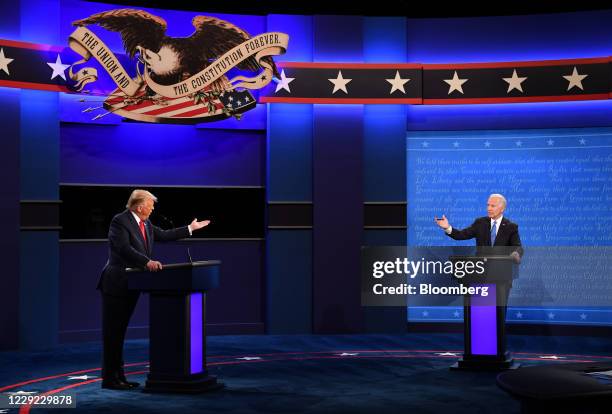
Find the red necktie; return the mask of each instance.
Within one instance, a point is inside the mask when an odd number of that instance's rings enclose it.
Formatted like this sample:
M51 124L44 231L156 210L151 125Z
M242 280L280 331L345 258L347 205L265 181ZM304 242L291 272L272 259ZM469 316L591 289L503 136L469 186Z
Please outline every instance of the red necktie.
M141 220L140 223L140 230L144 240L145 246L148 250L148 244L145 229L144 221Z

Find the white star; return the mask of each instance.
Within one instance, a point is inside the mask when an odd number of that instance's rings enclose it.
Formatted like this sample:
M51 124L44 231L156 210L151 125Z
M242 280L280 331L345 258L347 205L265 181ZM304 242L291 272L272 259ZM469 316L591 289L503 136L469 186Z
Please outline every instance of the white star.
M336 354L336 355L341 356L356 356L360 354L356 353L348 353L344 352L340 354Z
M235 358L238 360L243 360L247 361L254 360L260 360L263 358L259 357L242 357L240 358Z
M462 87L463 83L467 82L469 80L467 79L460 79L458 76L457 71L454 71L454 74L452 79L444 79L444 83L445 82L450 85L448 93L449 96L455 90L461 93L462 94L464 94Z
M587 316L586 314L582 313L580 316L581 320L586 320Z
M7 392L8 395L30 395L37 394L37 392L35 391L28 392L26 391L20 391L22 390L15 392Z
M12 62L14 59L7 58L4 54L4 52L3 48L0 48L0 70L4 71L8 76L9 74L8 64Z
M491 142L487 141L483 144L487 147L487 148L491 146Z
M514 89L516 89L520 91L520 92L524 92L522 88L522 82L526 80L528 78L526 77L518 77L516 70L515 68L513 71L512 77L508 78L501 78L508 83L508 88L507 93L509 93Z
M555 314L551 312L551 313L548 314L548 318L550 319L554 319L555 318Z
M443 352L441 353L436 353L436 355L441 356L457 356L457 354L452 352Z
M243 104L242 103L239 99L237 102L236 100L236 104L239 106Z
M521 319L523 315L521 312L517 312L516 315L517 318Z
M582 80L586 78L589 75L582 75L578 74L577 69L575 66L571 75L564 75L563 77L570 82L569 83L567 90L568 91L574 87L578 87L579 89L584 90L582 84Z
M426 311L423 311L422 314L423 317L426 317L430 314Z
M233 96L231 96L227 99L231 102L233 101Z
M276 93L283 89L290 93L291 93L289 85L295 78L287 78L283 69L281 72L281 77L278 81L275 77L274 79L277 83L276 89L275 92Z
M403 79L400 76L399 71L396 71L395 78L391 79L386 79L386 81L390 83L392 86L390 93L391 94L396 91L400 91L405 94L406 93L404 87L405 84L411 80L407 78Z
M582 138L582 139L579 140L579 142L581 145L585 145L586 144L586 140Z
M551 139L550 138L547 142L547 143L549 146L553 146L554 145L554 141Z
M458 148L460 144L458 143L460 142L455 141L453 144L454 147L457 148Z
M555 360L560 359L565 359L565 357L562 357L554 355L551 355L547 356L539 356L540 359L551 359Z
M47 62L47 63L53 70L53 72L51 76L51 80L58 76L59 76L64 80L66 80L65 71L71 65L67 65L62 63L60 55L58 53L55 63L53 63Z
M422 142L422 146L425 148L427 148L429 145L429 143L425 141L426 142Z
M341 71L339 71L336 79L328 79L330 82L334 84L334 86L332 94L336 93L339 90L341 90L347 94L348 94L348 92L346 86L348 83L352 81L352 79L344 79L342 75Z
M98 378L95 376L81 375L83 376L70 376L69 375L68 380L85 380L94 378Z
M516 141L516 146L521 147L522 147L522 141L518 140L520 141Z

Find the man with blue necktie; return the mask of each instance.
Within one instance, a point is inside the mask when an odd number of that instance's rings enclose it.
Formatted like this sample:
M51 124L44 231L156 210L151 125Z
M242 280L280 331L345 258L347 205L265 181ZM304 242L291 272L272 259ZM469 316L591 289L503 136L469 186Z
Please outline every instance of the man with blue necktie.
M152 259L154 241L170 241L191 236L192 232L209 225L209 220L199 221L195 219L187 226L164 230L152 224L149 220L157 198L146 190L137 189L131 193L124 211L114 216L111 222L108 236L109 244L109 258L100 276L97 287L102 293L102 325L103 347L102 388L118 390L128 390L139 386L137 382L128 382L125 376L123 364L123 344L130 318L135 308L140 292L128 290L128 277L125 269L129 267L146 269L153 272L163 269L162 263Z
M464 240L476 238L476 246L488 246L492 247L490 251L502 250L508 251L517 263L520 262L523 251L518 229L518 225L512 222L503 216L507 203L505 197L500 194L491 194L488 199L487 206L487 216L478 218L467 228L460 230L452 227L444 215L440 218L435 218L435 222L443 229L448 236L456 240ZM503 246L507 249L492 249Z

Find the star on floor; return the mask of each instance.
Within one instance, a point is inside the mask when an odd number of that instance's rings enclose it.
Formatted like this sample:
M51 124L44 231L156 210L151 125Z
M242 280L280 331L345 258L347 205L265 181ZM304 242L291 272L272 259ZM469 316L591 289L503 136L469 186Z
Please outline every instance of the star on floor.
M523 315L521 312L517 312L515 316L516 316L516 318L520 319L524 316Z
M68 380L86 380L90 379L97 378L96 376L83 375L81 376L70 376L69 375Z
M429 145L429 143L425 141L423 142L422 143L422 147L427 148Z
M526 80L528 78L526 77L518 77L516 70L515 68L513 71L512 77L508 78L502 78L504 81L508 83L508 88L507 93L509 93L514 89L516 89L520 91L520 92L524 92L522 88L522 82Z
M484 144L485 147L489 148L491 146L491 142L490 141L486 141Z
M66 80L65 71L71 65L67 65L62 63L60 55L58 53L55 63L47 62L48 66L50 66L53 70L53 72L51 76L52 81L55 77L59 76L64 80Z
M452 79L444 79L444 83L445 81L449 86L449 88L448 95L455 91L461 92L459 93L464 94L462 87L463 84L469 80L467 79L460 79L458 76L457 71L454 71L454 74Z
M334 86L332 93L333 94L340 90L347 94L348 94L347 88L347 84L353 80L351 79L347 79L343 78L341 71L339 71L336 79L328 79Z
M441 353L436 353L436 355L441 356L457 356L457 353L449 352L443 352Z
M391 89L390 94L392 94L396 91L400 91L405 94L406 93L404 87L405 84L411 80L412 79L404 78L404 79L400 77L399 71L396 71L395 78L391 79L384 79L392 85Z
M243 360L247 361L256 360L260 360L263 358L259 357L250 357L246 356L248 357L235 358L238 360Z
M12 396L21 395L33 395L39 393L35 391L29 391L31 392L25 391L23 391L19 390L21 391L11 392L7 392L8 395L14 395Z
M348 353L344 352L340 354L336 354L336 355L341 356L356 356L360 354L356 353Z
M0 71L4 71L7 75L10 75L9 71L8 66L14 59L9 58L5 56L3 48L0 48Z
M275 82L277 82L275 93L276 93L283 89L290 93L291 93L289 85L295 78L290 78L286 77L284 70L284 68L281 72L281 76L280 80L273 78Z
M580 315L581 320L585 320L587 319L587 315L583 313Z
M548 355L546 356L539 356L540 359L553 359L551 360L565 359L565 357L563 357L555 355Z
M585 145L586 144L586 140L584 139L580 139L579 142L581 145Z
M458 144L460 143L456 141L453 143L453 147L456 148L458 148L460 144Z
M548 146L552 146L554 145L554 141L551 139L550 138L547 142Z
M583 80L589 75L580 75L578 72L576 67L574 65L573 71L571 75L564 75L563 77L567 80L569 81L567 91L571 90L572 88L577 87L582 90L584 90L582 83L582 79Z
M522 143L523 145L522 141L518 140L520 141L516 141L515 143L517 147L522 147Z

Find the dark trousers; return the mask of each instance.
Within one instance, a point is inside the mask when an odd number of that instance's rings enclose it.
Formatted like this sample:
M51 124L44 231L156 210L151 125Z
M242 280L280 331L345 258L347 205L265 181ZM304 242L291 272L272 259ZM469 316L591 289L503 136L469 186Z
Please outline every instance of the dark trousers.
M139 292L129 292L127 296L114 296L102 294L102 328L103 344L102 367L102 379L108 379L123 375L123 347L126 333L129 321L137 303L139 296Z

